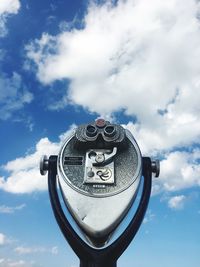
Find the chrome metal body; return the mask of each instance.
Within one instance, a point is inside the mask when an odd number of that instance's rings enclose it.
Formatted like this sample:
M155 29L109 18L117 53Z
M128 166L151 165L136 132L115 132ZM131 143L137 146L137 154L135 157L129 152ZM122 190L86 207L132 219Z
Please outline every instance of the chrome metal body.
M142 157L138 146L134 138L130 132L119 125L111 123L102 119L98 119L93 123L80 125L64 142L58 155L52 155L48 158L44 155L40 162L40 171L41 175L45 175L48 170L48 186L50 199L54 215L62 233L80 260L80 267L116 267L118 259L126 249L136 234L142 222L147 208L151 193L152 177L153 172L157 178L159 176L160 166L158 159L153 161L148 157ZM61 206L61 198L57 191L61 191L64 202ZM69 212L64 212L64 206L66 206ZM134 201L137 195L139 195L138 201Z
M127 213L133 202L136 196L138 188L140 183L142 170L142 160L139 148L135 140L130 132L126 130L126 134L129 144L129 149L124 152L117 151L117 147L112 150L90 149L84 152L79 151L74 154L72 150L74 134L70 136L65 141L58 156L57 166L59 183L65 203L67 207L77 223L89 239L94 240L94 239L103 238L107 241L110 235L116 228ZM109 169L110 172L106 173L106 180L98 175L99 170ZM95 152L94 157L89 156L92 151ZM91 172L95 173L92 177Z

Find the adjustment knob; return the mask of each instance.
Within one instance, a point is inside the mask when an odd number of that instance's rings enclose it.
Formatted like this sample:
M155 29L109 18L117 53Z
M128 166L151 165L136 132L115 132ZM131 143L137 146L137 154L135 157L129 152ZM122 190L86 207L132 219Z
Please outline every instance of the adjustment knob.
M160 171L160 161L159 160L155 160L151 162L151 167L152 173L154 173L156 178L159 177Z
M41 175L45 175L47 173L49 164L49 161L46 155L43 155L40 160L40 173Z

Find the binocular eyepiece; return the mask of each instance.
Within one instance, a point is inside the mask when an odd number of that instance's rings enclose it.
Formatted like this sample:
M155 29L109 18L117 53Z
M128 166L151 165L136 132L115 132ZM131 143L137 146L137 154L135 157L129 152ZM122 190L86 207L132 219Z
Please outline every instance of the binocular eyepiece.
M100 131L101 128L100 127L96 127L95 125L90 124L86 126L86 136L89 137L93 137L99 134L102 134L103 136L110 137L114 137L116 133L116 127L113 125L108 125L104 127L103 132L102 130Z
M91 147L95 145L96 147L103 148L108 148L114 146L118 146L123 144L125 140L125 131L123 127L119 125L115 124L111 124L111 123L102 119L98 119L98 120L92 123L79 126L76 131L76 143L77 147Z
M89 137L93 137L100 133L108 137L114 137L116 133L116 126L111 124L110 123L105 121L101 119L100 119L95 122L96 123L86 125L86 135Z

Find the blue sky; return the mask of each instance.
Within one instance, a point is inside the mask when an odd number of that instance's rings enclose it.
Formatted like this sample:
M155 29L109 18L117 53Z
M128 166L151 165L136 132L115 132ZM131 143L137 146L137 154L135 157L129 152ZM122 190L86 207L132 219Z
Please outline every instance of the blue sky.
M152 266L174 267L199 266L200 223L200 166L200 67L199 63L200 53L200 8L199 1L189 0L172 0L168 1L154 0L100 1L34 0L0 0L0 145L1 149L0 166L0 266L5 267L19 266L34 267L73 267L78 266L78 259L64 239L56 223L51 210L47 189L47 177L39 175L38 162L42 154L56 154L70 129L80 124L102 117L121 124L132 132L141 147L142 154L160 158L161 162L161 176L153 182L152 195L145 219L135 239L119 260L119 266L130 267L134 265L139 267Z

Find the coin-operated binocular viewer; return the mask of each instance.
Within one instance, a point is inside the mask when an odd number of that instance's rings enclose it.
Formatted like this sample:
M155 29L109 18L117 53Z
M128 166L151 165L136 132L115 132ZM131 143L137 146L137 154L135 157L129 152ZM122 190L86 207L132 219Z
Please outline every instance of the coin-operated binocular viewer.
M147 157L142 157L140 150L132 134L121 126L117 124L112 124L102 119L100 119L92 123L79 126L65 141L60 151L58 156L42 157L40 164L40 172L44 175L48 170L48 183L50 198L55 217L63 234L70 245L79 258L81 267L115 267L117 260L133 239L141 224L149 201L151 190L152 172L157 178L159 175L159 161L152 161ZM136 199L140 186L142 187L139 204L136 209ZM59 194L58 195L59 187L64 201L64 207L61 206ZM130 215L132 208L135 208L134 213ZM59 185L57 189L57 181Z

